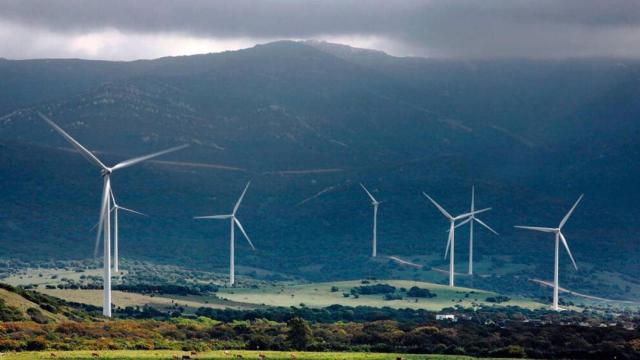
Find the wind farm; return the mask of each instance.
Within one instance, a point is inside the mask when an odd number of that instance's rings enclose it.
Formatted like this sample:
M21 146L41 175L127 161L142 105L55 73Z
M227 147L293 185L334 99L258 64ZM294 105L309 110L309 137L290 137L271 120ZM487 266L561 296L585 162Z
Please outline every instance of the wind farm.
M102 300L103 316L111 316L111 301L112 297L111 286L112 271L118 273L120 268L119 259L119 231L118 222L119 210L145 216L146 214L120 206L116 201L111 184L111 176L112 172L161 155L183 149L186 145L176 147L144 156L121 162L110 168L105 165L96 157L51 120L39 112L38 115L80 152L83 156L95 164L101 167L101 174L104 179L103 196L95 248L96 254L101 234L103 238L103 296ZM449 222L448 234L444 257L449 259L448 286L454 287L456 274L455 259L455 230L466 224L470 225L469 240L469 259L467 275L473 276L473 223L477 223L491 232L497 235L499 234L476 216L492 209L484 208L479 210L475 209L475 186L472 186L471 202L469 211L459 215L453 216L425 192L422 193ZM229 220L230 225L229 242L229 267L228 284L233 287L236 283L235 229L239 229L253 251L257 250L236 215L251 183L248 182L236 202L230 214L199 216L193 218L199 220L209 219L218 220ZM559 260L558 245L562 242L575 268L577 267L564 236L561 230L581 200L582 195L562 220L557 228L548 228L525 226L515 226L516 228L555 233L556 237L556 251L554 263L554 281L553 298L551 308L556 311L561 310L559 306ZM377 239L378 207L380 203L361 182L360 186L371 202L373 209L371 258L376 258L378 245ZM112 239L111 234L113 226L113 254L111 249ZM115 220L111 225L111 216L112 212Z

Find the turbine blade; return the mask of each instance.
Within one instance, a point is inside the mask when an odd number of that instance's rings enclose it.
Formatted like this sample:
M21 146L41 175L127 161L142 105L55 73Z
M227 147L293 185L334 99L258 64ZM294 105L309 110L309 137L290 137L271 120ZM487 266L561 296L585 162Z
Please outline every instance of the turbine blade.
M113 171L127 167L152 158L179 150L180 150L189 146L188 144L178 146L155 153L126 160L115 165L112 169Z
M108 169L99 159L67 133L55 123L50 119L38 111L38 115L45 121L61 135L88 160L103 169Z
M444 258L446 259L448 255L448 252L450 247L453 234L453 233L450 228L449 231L449 232L447 244L445 249L445 253Z
M120 206L118 206L119 209L132 213L133 213L147 217L149 217L149 215L130 209Z
M203 216L199 216L193 218L195 219L228 219L232 217L234 215L230 215L219 215Z
M254 251L256 250L254 246L244 229L241 224L237 218L233 217L233 219L235 223L238 227L248 242L251 247Z
M536 231L551 233L555 231L557 229L552 228L542 227L522 226L513 226L516 228L531 230Z
M462 214L455 217L454 220L457 220L481 213L491 210L493 208L485 208L483 209L474 211Z
M361 182L360 184L361 186L370 198L373 203L378 203L376 199L373 196Z
M96 229L96 228L99 224L99 222L97 222L88 230L91 232L95 229Z
M99 224L99 222L96 222L89 230L90 232L94 230ZM113 212L115 209L115 207L112 207L110 211L111 212Z
M115 198L113 192L113 191L111 188L109 194L110 194L111 200L113 204L113 207L118 207L117 202L116 204Z
M251 183L251 181L249 181L245 187L242 193L234 207L233 210L232 214L235 215L249 187Z
M563 234L560 232L559 234L563 244L576 270L578 269L568 245L567 241Z
M499 235L499 233L494 230L489 226L485 223L479 219L474 217L473 219L478 222L478 223L486 228L490 231L494 233L495 235ZM469 219L471 219L470 217Z
M97 257L100 243L100 238L103 230L105 214L109 206L110 181L108 177L105 181L102 198L101 205L100 215L98 225L98 229L95 243L94 252L94 256Z
M443 215L449 219L453 219L453 217L443 208L434 200L427 194L424 192L423 191L423 195L431 201L438 209Z
M562 220L559 225L558 227L561 228L563 227L572 214L575 209L582 199L584 195L585 194L581 194L577 201L576 201L572 207Z
M475 209L475 187L476 186L472 185L472 190L471 203L471 207L470 211L473 212Z

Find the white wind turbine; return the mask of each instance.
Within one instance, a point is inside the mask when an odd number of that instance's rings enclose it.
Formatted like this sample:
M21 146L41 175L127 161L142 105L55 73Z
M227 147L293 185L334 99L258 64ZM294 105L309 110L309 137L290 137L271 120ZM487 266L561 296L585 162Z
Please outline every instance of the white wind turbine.
M102 233L104 237L104 244L103 265L104 269L103 278L103 316L111 317L111 260L110 256L111 250L110 233L111 229L110 214L110 200L111 184L110 180L111 174L115 171L167 153L172 152L187 147L188 145L183 145L148 155L134 158L121 162L112 167L108 167L101 162L95 155L85 148L50 119L41 113L37 114L61 135L89 161L100 168L103 179L103 190L101 202L100 217L96 241L97 244Z
M434 200L430 196L423 192L423 195L430 200L443 215L450 221L450 225L447 244L445 251L445 258L446 258L450 248L451 249L450 253L449 280L449 286L454 286L455 262L454 264L455 252L455 222L459 220L464 219L470 216L484 212L489 210L492 208L487 208L462 214L455 217L451 215Z
M473 276L473 244L474 236L474 222L477 222L484 227L496 235L500 235L498 233L481 220L476 217L473 213L475 210L475 190L472 185L471 205L470 210L472 214L465 220L454 227L457 228L465 224L469 223L470 228L469 241L469 261L468 274Z
M119 210L121 210L132 213L144 216L149 216L145 214L119 205L118 205L113 194L112 189L110 192L112 204L111 210L114 214L114 246L113 255L114 259L113 264L113 268L114 272L119 272L119 252L118 248L119 240L119 235L118 220Z
M514 226L517 228L555 234L555 247L554 270L554 281L553 300L552 309L557 311L561 309L558 307L559 298L559 244L561 241L566 250L575 269L577 270L577 266L571 253L566 239L561 230L566 223L577 206L583 198L583 193L561 221L557 228L538 227L526 226Z
M235 235L234 231L236 225L244 236L253 250L255 251L255 248L240 222L237 218L236 214L246 192L251 182L249 181L245 187L241 195L235 205L231 214L222 215L200 216L194 218L197 219L230 219L230 275L229 284L234 286L235 280Z
M149 215L133 210L118 205L111 189L110 193L111 203L110 212L114 213L114 232L113 271L115 272L119 272L119 224L118 220L119 210L121 210L145 216ZM91 228L91 232L92 231L99 226L99 221ZM96 242L96 245L94 251L97 255L99 242Z
M371 200L371 203L373 207L373 229L372 252L372 257L376 257L377 255L377 221L378 207L380 203L373 196L362 183L360 184Z

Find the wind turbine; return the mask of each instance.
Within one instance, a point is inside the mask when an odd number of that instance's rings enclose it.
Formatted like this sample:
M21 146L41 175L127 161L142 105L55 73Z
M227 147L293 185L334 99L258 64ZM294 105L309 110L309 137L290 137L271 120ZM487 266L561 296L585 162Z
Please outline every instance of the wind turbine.
M446 258L450 248L451 249L450 256L449 282L449 286L454 287L454 271L455 265L454 261L455 253L455 222L459 220L464 219L470 216L484 212L489 210L492 208L486 208L481 210L473 211L456 216L455 217L451 215L442 207L434 200L428 195L423 191L423 195L430 200L443 215L450 221L450 225L448 238L447 245L445 251L445 258Z
M114 249L113 254L114 258L113 265L113 272L119 272L119 254L118 247L119 239L118 216L119 210L121 210L132 213L144 216L149 216L145 214L131 209L129 209L118 205L113 194L113 192L111 189L110 194L112 205L111 211L114 213Z
M378 207L380 203L373 196L361 182L361 186L367 194L371 200L371 203L373 207L373 229L372 252L372 257L376 257L377 255L377 219Z
M68 134L48 117L39 112L39 116L61 135L89 161L100 168L103 179L103 190L101 200L100 219L98 225L98 230L96 240L98 244L100 240L100 234L104 235L104 244L103 265L104 269L103 278L103 315L111 318L111 260L110 255L111 251L110 246L111 232L110 211L110 201L111 183L110 178L112 173L117 170L128 167L146 160L165 154L187 147L188 145L183 145L147 155L130 159L119 163L112 167L108 167L101 162L95 155L85 148Z
M235 205L231 214L222 215L200 216L194 218L197 219L217 219L221 220L228 219L230 220L230 263L229 284L234 286L235 280L235 235L234 231L236 225L244 236L253 250L255 251L255 248L240 222L237 218L236 214L241 203L251 182L249 181L245 187L241 195L237 201Z
M474 226L474 222L477 222L484 227L496 235L500 235L498 233L481 220L476 217L473 213L475 210L475 191L474 186L472 186L471 203L470 210L472 214L465 220L455 226L455 228L462 226L465 224L469 223L470 228L469 241L469 261L468 274L473 276L473 246Z
M577 270L577 266L571 253L566 239L561 231L575 209L582 199L584 194L582 194L574 204L569 211L561 221L557 228L538 227L528 226L514 226L517 228L555 234L555 247L554 270L554 279L553 302L552 309L557 311L561 309L558 307L559 297L559 244L561 241L566 250L575 269Z

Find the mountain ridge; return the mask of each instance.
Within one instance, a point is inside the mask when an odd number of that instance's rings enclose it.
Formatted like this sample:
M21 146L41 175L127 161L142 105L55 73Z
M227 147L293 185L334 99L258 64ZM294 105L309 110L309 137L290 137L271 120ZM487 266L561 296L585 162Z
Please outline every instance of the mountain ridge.
M487 219L505 236L493 239L483 236L477 254L511 256L514 262L539 264L536 275L544 274L551 259L537 237L510 230L514 223L554 224L581 192L588 194L572 221L569 239L576 258L604 270L623 258L622 273L633 274L640 265L633 259L640 251L633 241L638 191L633 184L640 174L637 164L640 104L636 95L640 69L630 61L624 68L616 60L453 62L397 58L376 53L364 63L335 56L303 43L285 41L232 52L120 63L69 60L12 62L0 66L0 77L10 80L0 87L0 177L5 185L0 191L0 203L7 204L9 218L0 218L1 249L22 258L86 257L92 244L87 229L96 221L99 181L96 170L79 157L47 147L69 148L66 143L33 114L35 110L45 112L82 143L108 160L135 156L182 143L191 143L190 149L114 177L114 189L133 206L159 215L145 224L136 218L121 226L131 237L121 250L129 256L201 267L226 264L224 227L214 223L192 223L191 216L229 207L247 179L255 179L243 209L247 230L259 240L260 255L239 251L239 262L296 274L302 266L319 265L321 270L308 276L319 279L367 275L370 211L357 183L364 182L389 203L381 209L380 242L383 253L403 255L441 253L444 222L418 195L426 190L447 208L462 211L468 207L470 185L478 185L480 200L497 209ZM176 166L170 162L217 164L246 170L239 173L216 168ZM384 275L391 271L385 263L375 265L370 273ZM339 172L295 172L310 169L344 169ZM578 281L581 274L569 274L570 281ZM523 252L509 246L522 243Z

